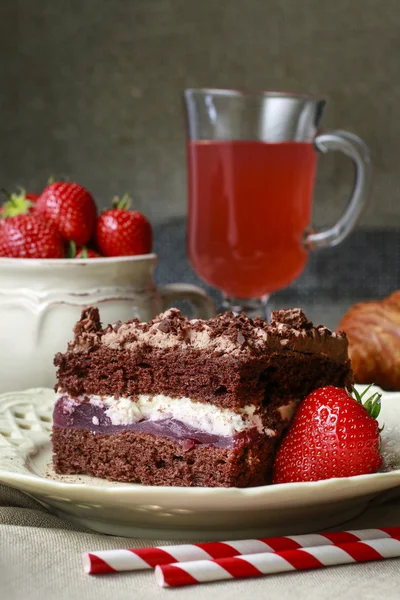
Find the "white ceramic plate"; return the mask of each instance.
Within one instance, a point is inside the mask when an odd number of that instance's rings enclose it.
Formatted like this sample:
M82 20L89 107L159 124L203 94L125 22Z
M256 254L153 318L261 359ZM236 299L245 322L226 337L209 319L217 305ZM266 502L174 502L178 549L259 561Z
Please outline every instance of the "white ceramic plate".
M385 423L384 436L384 451L387 469L390 461L392 470L376 474L317 482L274 485L246 489L155 487L110 482L86 476L59 476L52 471L50 432L54 393L46 388L0 395L0 482L29 494L60 516L95 531L122 536L167 539L226 539L302 533L337 525L360 513L372 499L394 488L400 490L400 393L384 394L380 421Z

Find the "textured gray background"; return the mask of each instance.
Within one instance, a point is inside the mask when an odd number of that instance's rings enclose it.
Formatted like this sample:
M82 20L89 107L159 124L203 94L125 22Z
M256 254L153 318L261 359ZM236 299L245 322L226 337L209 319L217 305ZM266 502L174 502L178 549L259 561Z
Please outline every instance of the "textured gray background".
M157 223L186 213L184 138L181 92L187 86L253 87L326 92L330 98L325 121L326 127L348 128L364 138L372 150L376 171L374 196L362 224L373 226L399 226L400 148L400 13L398 0L198 0L0 0L0 132L1 136L0 181L8 189L19 183L37 191L51 173L69 176L90 188L102 206L117 192L131 191L137 206ZM316 223L327 223L339 213L351 184L351 169L346 159L335 155L321 159L317 196Z

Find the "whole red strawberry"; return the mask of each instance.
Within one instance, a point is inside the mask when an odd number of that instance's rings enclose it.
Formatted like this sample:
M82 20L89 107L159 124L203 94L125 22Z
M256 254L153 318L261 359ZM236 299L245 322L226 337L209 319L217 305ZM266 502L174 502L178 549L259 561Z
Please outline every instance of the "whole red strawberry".
M40 195L35 204L35 211L41 214L47 219L53 222L62 237L66 240L73 240L78 246L82 246L88 242L94 230L97 216L97 211L95 203L89 192L83 187L75 183L69 182L54 182L47 186Z
M63 258L64 254L64 246L63 241L56 228L51 222L46 221L39 215L33 213L29 214L20 214L5 218L0 218L0 257L25 258Z
M97 221L96 232L96 243L97 247L104 256L122 256L148 254L152 250L152 229L150 223L144 215L138 211L129 211L130 201L129 197L126 195L120 200L117 196L113 201L113 208L102 213Z
M380 395L375 393L363 404L362 399L369 387L361 394L355 391L356 398L350 397L344 389L328 386L314 391L302 402L284 439L276 455L273 473L273 483L314 481L337 477L346 477L377 472L381 465L379 426L376 420L380 410Z

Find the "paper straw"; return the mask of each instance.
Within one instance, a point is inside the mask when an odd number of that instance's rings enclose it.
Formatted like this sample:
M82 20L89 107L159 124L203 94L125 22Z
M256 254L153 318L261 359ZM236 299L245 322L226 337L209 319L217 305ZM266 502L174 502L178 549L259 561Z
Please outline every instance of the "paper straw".
M256 577L285 572L319 568L337 565L358 563L400 557L400 541L391 537L360 542L355 542L333 545L317 546L310 548L283 551L272 553L264 553L211 560L204 560L163 565L155 567L155 577L158 584L162 587L177 587L217 581Z
M235 541L189 544L142 548L136 548L83 553L83 564L85 572L90 574L113 573L123 571L150 569L158 565L215 559L219 559L252 554L267 553L311 547L331 545L383 538L400 538L400 527L360 530L291 536L241 540Z

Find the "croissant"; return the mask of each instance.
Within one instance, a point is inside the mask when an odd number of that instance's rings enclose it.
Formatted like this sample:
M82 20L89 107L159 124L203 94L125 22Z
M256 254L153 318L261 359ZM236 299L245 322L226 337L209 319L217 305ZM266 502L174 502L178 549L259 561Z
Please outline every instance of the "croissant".
M374 383L387 390L400 390L400 290L395 292L387 298L377 302L366 302L356 304L344 315L338 327L346 332L349 342L349 354L356 381L360 383Z

